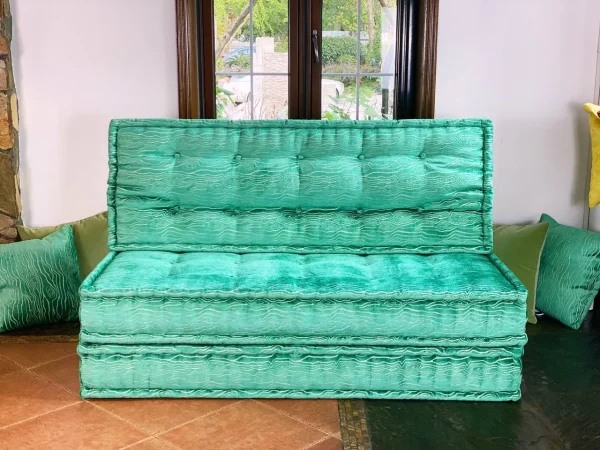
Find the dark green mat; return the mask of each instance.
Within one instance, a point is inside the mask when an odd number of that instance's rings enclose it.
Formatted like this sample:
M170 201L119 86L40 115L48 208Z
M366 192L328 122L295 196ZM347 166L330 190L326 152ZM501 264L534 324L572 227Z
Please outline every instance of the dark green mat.
M549 318L541 318L536 325L528 326L529 341L525 348L523 367L522 401L515 403L439 402L423 401L365 401L364 405L371 442L373 449L479 449L600 449L600 310L595 315L590 313L581 329L577 331L571 330Z

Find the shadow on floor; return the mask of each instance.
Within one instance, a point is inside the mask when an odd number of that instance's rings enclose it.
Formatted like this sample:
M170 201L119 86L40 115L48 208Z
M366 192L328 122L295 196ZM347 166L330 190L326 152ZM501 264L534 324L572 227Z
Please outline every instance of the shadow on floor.
M537 325L528 325L527 332L530 339L525 348L523 363L522 399L518 402L500 403L409 401L365 401L365 408L373 449L600 449L600 309L595 314L591 312L580 330L572 330L547 317L539 318Z
M38 326L1 333L0 334L0 344L15 343L42 343L78 342L80 329L79 322L67 322Z

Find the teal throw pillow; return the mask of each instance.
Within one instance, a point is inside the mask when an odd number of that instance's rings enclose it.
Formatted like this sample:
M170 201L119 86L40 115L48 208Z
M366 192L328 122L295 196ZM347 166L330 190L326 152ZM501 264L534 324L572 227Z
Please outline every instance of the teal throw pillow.
M0 245L0 332L31 326L62 321L72 321L78 319L79 299L78 290L80 283L79 271L72 227L68 225L44 238L10 244Z
M542 255L537 288L536 306L539 310L560 321L570 327L576 329L580 327L600 287L600 234L560 224L544 213L539 220L550 224Z

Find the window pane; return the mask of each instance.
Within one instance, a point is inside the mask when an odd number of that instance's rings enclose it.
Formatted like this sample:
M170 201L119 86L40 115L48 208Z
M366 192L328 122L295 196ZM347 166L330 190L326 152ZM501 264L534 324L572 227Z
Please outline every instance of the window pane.
M217 119L243 120L251 118L250 103L250 88L251 84L250 75L236 74L229 76L217 76L216 81L217 82L216 93Z
M359 79L359 89L358 104L359 102L358 117L359 120L389 120L393 119L393 89L394 77L390 76L373 76L371 77L363 77Z
M256 0L253 9L252 21L253 51L253 72L258 73L282 73L286 74L289 72L288 59L288 36L289 32L288 7L288 0Z
M289 67L288 42L288 0L214 0L215 17L217 66L216 71L217 87L216 91L217 113L218 118L239 119L266 119L287 118Z
M333 73L357 73L358 35L357 2L348 0L323 0L322 23L322 71L324 74Z
M395 51L396 29L396 7L395 2L389 2L390 6L383 8L378 0L361 0L361 44L360 48L361 58L361 73L380 73L393 74L395 71Z
M323 0L323 41L322 118L330 120L366 120L389 119L393 117L393 84L395 68L396 1L387 1L388 7L382 8L380 0L361 0L355 1L333 0ZM332 98L331 90L334 83L342 83L344 93ZM374 74L367 77L363 74Z
M250 98L253 108L253 119L288 119L287 109L288 105L288 75L274 76L267 76L255 75L253 78L253 89L251 93Z
M322 79L321 110L322 112L321 117L326 120L352 120L356 119L356 76L328 76Z
M250 13L250 4L248 0L214 0L215 38L215 50L216 72L250 72L250 29L249 25Z

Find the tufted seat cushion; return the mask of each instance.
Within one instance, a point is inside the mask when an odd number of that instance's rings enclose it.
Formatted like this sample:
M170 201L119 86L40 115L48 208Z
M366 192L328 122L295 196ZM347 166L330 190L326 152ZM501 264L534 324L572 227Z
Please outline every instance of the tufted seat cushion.
M223 253L138 251L112 254L96 276L86 281L83 287L85 295L81 310L81 320L87 341L123 343L251 343L292 343L298 341L316 343L392 343L407 339L415 342L447 340L448 346L463 343L465 338L480 342L498 339L504 343L522 343L523 318L525 314L522 289L502 264L492 255L462 254L421 255L389 254L363 256L348 254L316 254L308 255L263 253L245 254Z

